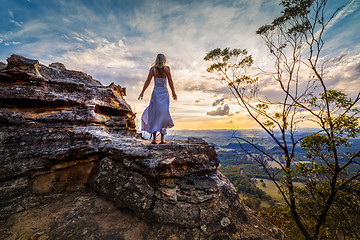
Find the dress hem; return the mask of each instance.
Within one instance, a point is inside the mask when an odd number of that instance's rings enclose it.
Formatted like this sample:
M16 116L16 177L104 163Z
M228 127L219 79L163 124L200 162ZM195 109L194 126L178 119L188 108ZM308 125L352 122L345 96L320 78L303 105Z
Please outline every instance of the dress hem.
M164 129L165 129L166 132L166 129L174 127L174 124L173 126L169 126L169 127L162 128L159 130L154 130L153 132L149 132L149 131L145 129L141 129L141 131L145 131L149 133L149 134L153 134L155 132L159 132L157 131L161 132L163 128ZM165 135L168 133L163 134Z

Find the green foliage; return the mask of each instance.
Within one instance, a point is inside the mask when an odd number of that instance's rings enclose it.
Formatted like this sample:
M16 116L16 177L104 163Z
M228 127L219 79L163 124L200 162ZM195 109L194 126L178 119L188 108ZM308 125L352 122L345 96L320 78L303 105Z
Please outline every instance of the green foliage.
M250 208L254 210L258 210L261 209L261 202L260 200L256 198L249 197L242 200L242 202Z
M225 71L230 68L233 67L244 67L248 66L249 67L252 65L253 61L251 56L244 56L249 52L245 49L234 49L226 48L222 49L218 48L212 50L208 53L206 55L203 60L215 62L206 70L209 72L213 72L220 69L225 69ZM234 58L238 59L237 58L242 55L245 57L240 60L241 61L237 61L234 63L230 64L230 59Z
M345 94L340 91L333 90L329 90L326 94L324 93L322 93L320 99L324 100L328 99L326 100L330 103L334 103L338 108L347 108L351 106L352 106L353 102L352 103L351 99L347 98L346 94Z
M227 178L231 181L237 190L239 194L245 194L245 195L254 199L267 200L268 202L272 198L263 191L262 190L255 186L255 182L249 178L250 177L239 175L238 173L232 174L234 173L224 173Z
M262 167L259 167L259 164L254 161L245 160L243 161L236 158L236 159L232 157L234 155L230 155L228 160L227 159L223 157L227 155L222 153L223 154L219 154L219 159L221 159L221 165L219 169L220 173L221 171L225 176L232 174L236 175L240 173L239 172L240 168L243 168L243 175L249 178L260 178L267 179L269 178L267 174ZM274 168L269 168L270 173L274 174L274 173L278 171L278 169ZM274 179L279 180L284 176L280 174Z
M339 192L331 209L326 223L324 229L325 234L322 234L329 239L359 239L360 235L360 228L359 230L360 222L360 188L359 181L355 181L358 183L353 187Z
M289 239L300 239L301 233L297 227L296 224L293 219L289 210L289 208L283 206L275 205L273 207L261 209L259 212L265 219L277 226L281 228Z
M237 86L241 84L251 84L255 83L258 79L246 74L246 70L252 66L253 62L252 56L248 55L248 51L245 49L237 49L223 48L225 49L216 48L207 53L203 60L213 62L207 69L208 72L214 73L218 75L220 79L224 81L231 87Z
M360 189L359 180L353 187L352 187L338 193L331 208L330 208L327 220L319 235L319 239L345 239L352 240L359 239L360 233L360 218L357 216L360 216ZM260 213L269 221L283 229L287 236L292 239L300 239L301 234L294 221L288 208L278 205L274 205L272 208L261 209ZM310 227L314 226L314 218L319 214L319 210L323 207L320 202L315 200L315 196L313 197L308 196L308 190L297 187L296 191L299 196L298 201L299 207L303 214L303 218L306 226ZM318 188L319 192L313 194L317 194L322 198L328 193L326 185ZM304 187L308 188L309 186Z
M318 97L312 97L307 99L305 103L309 104L309 108L318 109L318 115L321 120L320 125L324 129L323 134L315 134L305 137L301 143L301 147L308 152L307 157L310 159L314 159L317 157L324 159L329 157L329 154L333 151L334 147L350 147L349 138L356 138L360 132L359 117L359 110L353 106L356 104L357 100L353 100L341 91L329 90L323 93ZM332 130L333 134L329 134Z
M257 108L260 110L265 110L269 109L268 105L263 103L259 104L257 104Z
M282 15L274 19L272 23L261 26L256 32L257 34L262 35L266 35L278 28L288 24L292 21L291 27L287 27L287 34L295 36L300 35L305 33L309 30L310 26L310 21L306 20L304 21L300 21L297 19L306 19L306 15L310 13L310 9L315 0L284 0L280 3L284 8Z
M273 122L269 120L268 120L263 123L265 127L269 128L267 129L271 129L275 128L275 126L274 122Z
M329 137L324 135L318 134L313 134L306 137L301 141L300 145L305 152L306 150L306 157L312 160L314 160L318 157L323 157L327 158L331 156L331 146Z

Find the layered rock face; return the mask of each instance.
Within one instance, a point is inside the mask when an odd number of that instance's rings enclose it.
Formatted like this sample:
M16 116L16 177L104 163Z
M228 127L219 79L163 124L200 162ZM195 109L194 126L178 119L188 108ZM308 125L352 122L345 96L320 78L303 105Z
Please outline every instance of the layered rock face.
M124 99L125 89L114 84L104 86L85 73L67 70L63 64L55 63L45 66L34 60L12 55L8 60L8 64L0 69L0 212L0 239L195 239L284 239L280 230L258 217L254 212L242 204L234 188L227 178L217 171L219 163L214 147L198 139L191 138L187 141L171 141L165 145L152 145L137 134L135 130L135 115Z

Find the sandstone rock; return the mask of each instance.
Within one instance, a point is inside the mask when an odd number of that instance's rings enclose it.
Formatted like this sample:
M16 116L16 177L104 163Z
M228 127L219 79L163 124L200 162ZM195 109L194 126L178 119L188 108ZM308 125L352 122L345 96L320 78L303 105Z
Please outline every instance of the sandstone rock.
M66 70L66 68L64 64L56 62L57 63L52 63L48 66L54 68L61 70Z
M214 147L200 139L190 138L186 141L170 141L165 145L152 145L135 132L135 115L124 99L126 93L125 89L114 84L103 86L87 74L66 69L58 62L47 67L35 61L13 54L8 60L8 66L0 71L0 221L1 239L187 239L284 239L282 231L261 219L253 211L242 204L233 185L217 170L219 163Z
M34 69L39 64L38 60L34 60L30 59L17 55L14 54L7 59L8 64L7 69L13 69L15 68L23 71L27 71L28 69L29 68Z
M40 76L40 74L37 68L39 64L38 60L34 60L22 57L22 56L17 55L13 54L15 55L10 56L7 60L8 63L6 69L13 72L17 72L20 76L21 75L25 73L28 75L38 77L36 76Z
M13 54L8 60L9 62L8 66L0 72L0 82L5 88L0 93L0 121L11 125L41 122L57 123L84 124L101 124L115 128L131 129L135 129L135 116L130 107L123 98L125 94L125 90L115 84L105 87L88 75L77 71L63 70L46 67L34 60L30 60Z
M118 239L135 240L144 239L144 235L148 228L147 222L138 218L130 211L123 209L118 209L111 203L92 193L86 192L74 192L70 193L49 194L46 198L38 196L32 199L28 197L23 198L23 204L27 201L36 201L38 204L27 209L13 214L9 220L0 222L0 239L91 239L98 239L111 240Z

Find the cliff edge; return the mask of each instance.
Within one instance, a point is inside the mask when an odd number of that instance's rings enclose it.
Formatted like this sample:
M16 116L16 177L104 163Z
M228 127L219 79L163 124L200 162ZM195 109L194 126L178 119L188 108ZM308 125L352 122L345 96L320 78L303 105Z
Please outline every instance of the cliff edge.
M34 60L29 59L13 54L0 68L0 217L0 239L123 239L127 240L156 239L265 239L285 239L282 231L262 219L253 211L242 204L234 187L217 169L219 162L214 147L198 139L190 138L186 141L171 141L165 145L153 145L141 138L135 131L135 115L124 99L126 92L124 88L114 84L104 86L85 73L69 70L61 63L55 63L45 66Z

